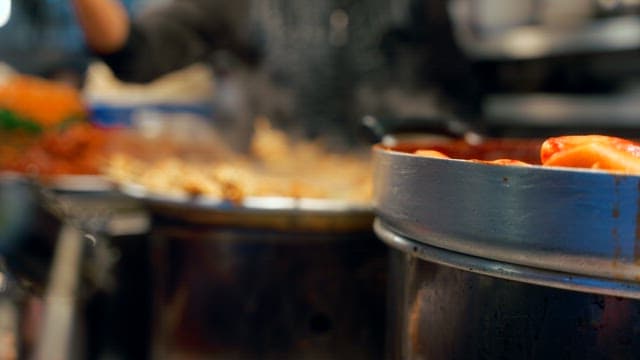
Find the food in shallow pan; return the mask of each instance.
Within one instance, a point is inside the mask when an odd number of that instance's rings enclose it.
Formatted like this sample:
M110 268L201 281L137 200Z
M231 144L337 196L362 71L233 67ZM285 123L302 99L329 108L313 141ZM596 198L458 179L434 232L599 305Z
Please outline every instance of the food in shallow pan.
M0 147L0 169L44 177L60 175L96 175L100 173L102 164L106 157L110 131L98 128L88 123L78 123L69 127L44 133L36 137L23 137L16 135L2 134L0 138L7 139Z
M117 183L127 185L141 185L148 193L165 196L200 196L240 202L249 197L279 197L341 200L353 203L369 205L372 189L370 153L332 153L321 143L301 140L297 141L271 126L264 118L255 123L255 130L248 155L230 154L213 158L207 154L187 154L187 149L153 155L140 147L129 147L110 156L106 171L107 176Z
M627 174L635 174L640 175L640 144L629 140L616 137L600 135L573 135L567 136L551 137L542 142L539 148L539 165L547 166L585 168ZM458 158L476 162L498 165L528 166L538 163L509 158L485 159L466 158L448 154L446 149L440 148L420 149L413 151L414 154L427 157L442 158Z
M17 74L11 76L0 83L0 109L2 109L2 116L0 116L0 126L5 127L23 126L31 130L41 131L45 129L58 126L62 123L86 118L87 112L83 99L77 90L69 85L28 75Z
M0 81L0 171L12 171L41 177L41 178L60 175L95 175L99 174L106 155L109 137L117 131L98 128L91 124L84 101L78 90L68 85L28 75L14 74Z

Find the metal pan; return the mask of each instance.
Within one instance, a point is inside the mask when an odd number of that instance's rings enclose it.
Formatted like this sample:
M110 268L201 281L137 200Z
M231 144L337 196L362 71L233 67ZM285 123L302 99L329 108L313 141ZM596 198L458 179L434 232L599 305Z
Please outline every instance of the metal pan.
M190 196L162 195L148 191L145 187L137 184L120 184L119 188L122 193L138 200L145 205L152 215L162 218L166 221L176 221L199 225L216 225L233 227L237 226L247 228L261 228L286 231L312 231L339 232L358 231L371 228L373 220L373 207L369 204L348 202L339 200L279 197L248 197L239 202L234 202L218 198L202 196L194 197Z
M598 171L536 166L526 167L490 165L461 160L427 158L413 155L407 152L417 147L428 148L434 144L424 143L390 148L379 146L374 147L374 201L377 215L386 228L401 236L435 247L492 260L573 274L586 275L616 280L638 281L640 276L640 176L616 175ZM518 150L517 141L505 142L487 140L483 146L493 148L492 154L517 159L527 154L534 155L537 148L534 142L526 140ZM520 155L510 157L512 150Z
M239 358L295 359L310 358L381 358L384 346L387 248L372 232L373 210L371 205L332 200L274 197L248 197L237 203L213 197L168 196L156 194L139 185L121 184L120 190L143 203L151 213L150 254L153 270L152 288L151 341L154 354L160 357Z

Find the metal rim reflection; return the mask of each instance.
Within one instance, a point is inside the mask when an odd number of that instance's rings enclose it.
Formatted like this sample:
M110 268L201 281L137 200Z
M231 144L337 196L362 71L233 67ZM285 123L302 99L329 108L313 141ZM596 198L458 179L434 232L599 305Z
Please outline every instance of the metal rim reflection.
M485 259L442 249L417 242L397 234L389 230L383 221L377 218L374 222L374 231L381 240L391 247L426 261L448 266L462 270L503 279L567 290L636 299L640 299L640 284L626 281L619 281L546 270Z

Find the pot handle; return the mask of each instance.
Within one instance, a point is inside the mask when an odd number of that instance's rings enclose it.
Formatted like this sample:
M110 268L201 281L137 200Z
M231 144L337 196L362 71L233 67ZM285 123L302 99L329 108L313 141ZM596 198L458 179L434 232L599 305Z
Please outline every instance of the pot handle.
M381 118L371 115L365 115L360 122L363 127L367 130L371 139L386 146L394 146L399 142L398 137L402 134L419 134L439 136L455 139L463 139L471 144L476 144L483 141L485 131L477 126L473 126L469 123L453 117L431 118L412 117L400 118Z

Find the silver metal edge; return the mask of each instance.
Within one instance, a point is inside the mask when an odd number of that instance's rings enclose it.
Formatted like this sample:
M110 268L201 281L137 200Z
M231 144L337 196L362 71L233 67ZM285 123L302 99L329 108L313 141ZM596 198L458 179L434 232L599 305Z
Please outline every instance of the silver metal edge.
M527 166L519 165L503 165L486 163L474 162L463 159L448 158L444 159L440 158L433 158L396 150L385 148L381 146L375 146L373 151L380 155L409 157L419 159L422 161L449 162L467 163L470 168L476 167L480 168L489 166L494 167L508 167L516 170L520 169L523 171L531 171L555 173L561 172L585 174L585 176L627 178L632 179L634 178L640 180L640 175L612 172L612 171L593 169L556 166L545 166L533 164ZM425 147L429 146L428 142Z
M636 299L640 299L640 284L636 283L598 278L546 270L485 259L445 250L417 242L399 235L389 230L382 220L377 217L374 221L374 232L386 244L396 249L426 261L492 277L566 290L567 290Z
M304 211L320 213L331 213L360 212L373 213L373 206L369 205L339 200L304 198L272 197L248 197L238 203L223 199L207 196L199 196L195 197L174 195L161 195L149 191L142 185L131 183L124 183L117 186L118 190L125 195L148 203L186 207L191 209L221 211L257 211L261 212Z

